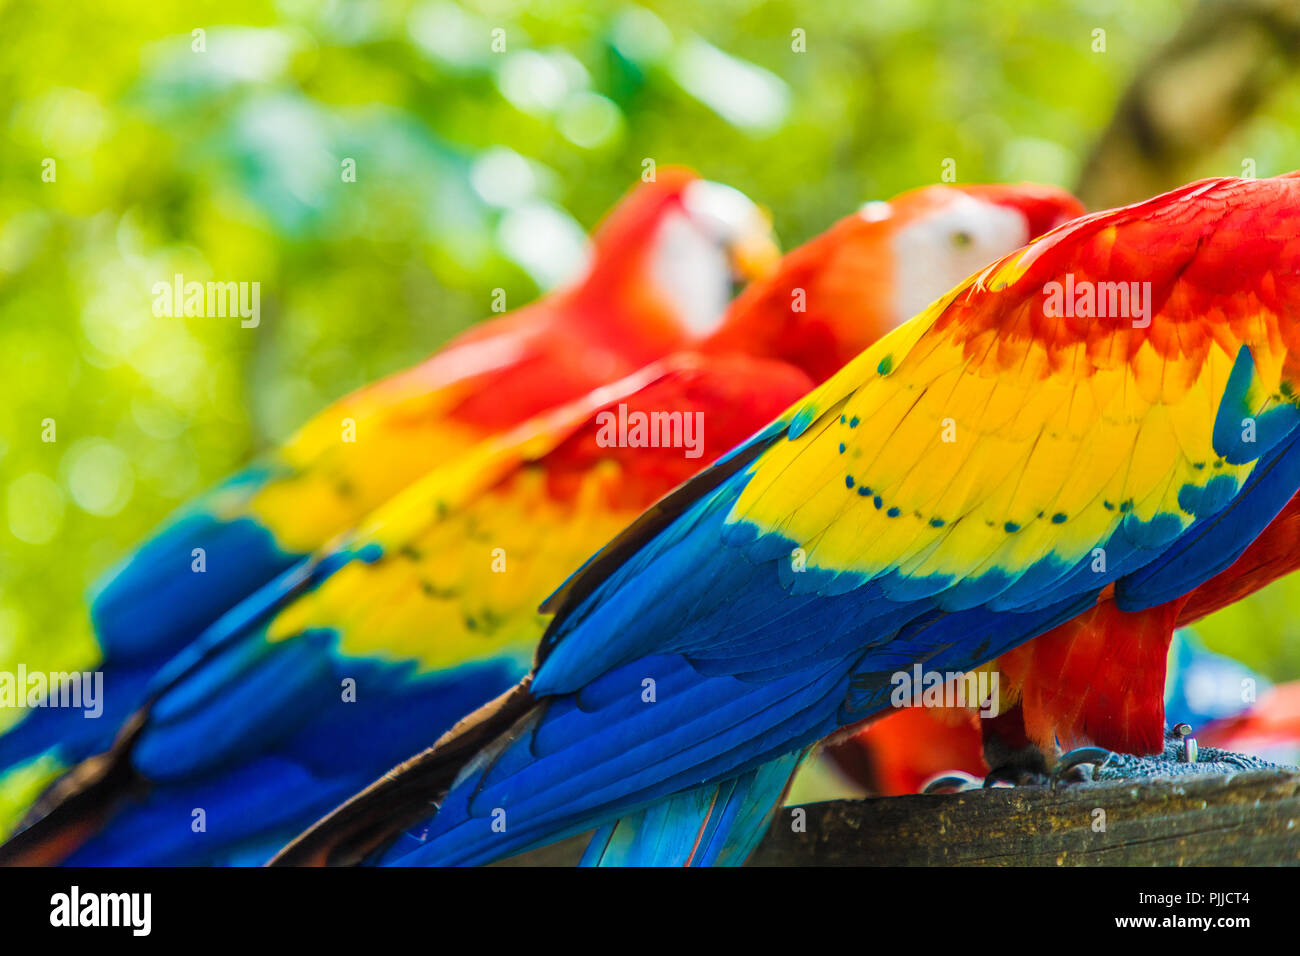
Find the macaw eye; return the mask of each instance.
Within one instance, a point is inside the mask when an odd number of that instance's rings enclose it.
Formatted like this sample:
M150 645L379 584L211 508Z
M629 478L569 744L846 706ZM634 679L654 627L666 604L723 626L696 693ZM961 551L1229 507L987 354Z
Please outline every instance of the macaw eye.
M973 241L972 236L968 231L960 230L950 234L950 242L956 248L961 249L969 247Z

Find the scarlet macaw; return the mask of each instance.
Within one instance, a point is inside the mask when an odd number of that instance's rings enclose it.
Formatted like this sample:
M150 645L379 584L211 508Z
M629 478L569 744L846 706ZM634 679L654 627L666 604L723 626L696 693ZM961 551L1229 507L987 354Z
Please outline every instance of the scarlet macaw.
M779 273L744 294L695 354L681 354L488 440L431 472L370 516L342 543L275 582L222 620L172 664L151 692L153 703L109 765L130 771L107 777L77 773L51 795L66 823L80 828L120 793L124 778L154 785L146 803L128 810L69 862L174 862L228 849L233 836L257 853L248 840L291 827L290 834L524 674L545 622L533 609L582 559L653 501L762 425L834 367L903 319L918 297L933 298L979 265L1080 211L1076 201L1057 189L1021 187L926 188L848 218L784 260ZM639 412L703 417L700 456L685 456L681 448L612 447L600 441L601 414L631 419ZM53 814L9 845L10 859L54 859L47 832L60 826ZM208 838L190 833L190 813L205 807ZM355 677L357 701L340 704L339 681ZM922 256L928 270L917 276L900 257ZM492 682L473 676L491 664ZM915 283L900 294L898 279Z
M660 168L656 182L640 184L612 211L593 235L589 268L582 280L521 309L475 326L419 365L352 393L316 416L283 446L185 507L109 575L92 599L91 614L105 672L104 715L85 721L77 710L48 708L33 710L0 740L0 768L13 767L44 753L67 765L105 748L161 666L240 601L359 523L367 514L444 461L453 460L482 440L544 411L579 398L715 331L737 274L751 279L773 268L779 256L766 215L735 189L706 181L685 168Z
M1300 178L1206 180L1132 206L1079 218L999 261L872 347L749 441L659 503L585 564L543 606L554 614L529 677L306 832L277 857L279 862L357 862L387 848L387 862L481 864L598 826L587 860L738 862L760 836L801 755L819 740L888 707L893 673L920 663L937 673L968 673L1104 601L1129 613L1176 601L1231 566L1300 488L1300 234ZM1095 292L1138 282L1134 308L1097 313ZM1063 287L1093 290L1093 310L1059 310ZM426 815L431 800L439 807L424 832L399 834Z
M984 757L981 728L985 722L975 708L906 707L829 742L824 750L841 772L864 791L882 796L915 793L934 783L969 778L967 786L990 774ZM1175 633L1170 650L1163 702L1169 723L1188 723L1199 743L1286 762L1270 744L1267 754L1254 744L1252 733L1229 733L1227 728L1244 727L1247 721L1268 722L1270 727L1284 725L1285 718L1268 710L1286 699L1270 692L1268 681L1229 657L1210 651L1190 632ZM1300 743L1300 724L1293 739Z
M981 765L995 778L1015 783L1036 782L1055 766L1059 750L1095 746L1126 753L1151 754L1162 752L1166 719L1166 662L1175 631L1246 596L1300 567L1300 499L1293 498L1235 562L1205 583L1170 602L1137 611L1122 611L1108 595L1077 617L1001 656L991 667L1000 677L999 716L992 720L975 719L972 714L892 717L877 728L864 728L860 741L845 740L830 749L833 757L855 780L864 781L872 756L884 771L881 780L895 793L945 768L978 775ZM1203 743L1227 747L1230 742L1220 721L1228 715L1195 713L1175 700L1171 720L1189 722ZM973 759L971 734L982 737L980 759ZM1250 736L1244 736L1236 749L1253 751ZM954 759L946 768L936 766L947 758Z
M1300 566L1300 500L1293 498L1239 556L1202 585L1153 606L1129 610L1105 594L1086 612L999 658L993 666L1004 675L1003 716L996 721L981 721L985 755L995 775L1016 782L1037 779L1056 762L1057 750L1094 746L1127 753L1150 754L1162 751L1165 725L1163 667L1174 631L1250 594ZM1240 428L1250 428L1250 417L1243 412Z

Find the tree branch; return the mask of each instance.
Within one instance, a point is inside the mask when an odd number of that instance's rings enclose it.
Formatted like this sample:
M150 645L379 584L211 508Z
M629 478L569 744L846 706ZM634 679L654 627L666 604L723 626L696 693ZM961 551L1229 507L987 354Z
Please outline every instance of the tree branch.
M1300 7L1291 0L1202 0L1174 37L1154 54L1129 85L1109 126L1095 146L1075 191L1091 210L1135 202L1180 185L1193 175L1195 163L1248 121L1265 100L1290 78L1300 60Z

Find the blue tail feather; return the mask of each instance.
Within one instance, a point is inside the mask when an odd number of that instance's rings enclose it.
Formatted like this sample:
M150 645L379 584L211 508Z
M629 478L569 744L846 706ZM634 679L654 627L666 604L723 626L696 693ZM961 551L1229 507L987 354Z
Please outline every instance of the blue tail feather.
M649 807L604 826L593 837L582 860L582 866L742 866L768 830L792 776L807 751L782 756L740 775L721 782L685 790Z

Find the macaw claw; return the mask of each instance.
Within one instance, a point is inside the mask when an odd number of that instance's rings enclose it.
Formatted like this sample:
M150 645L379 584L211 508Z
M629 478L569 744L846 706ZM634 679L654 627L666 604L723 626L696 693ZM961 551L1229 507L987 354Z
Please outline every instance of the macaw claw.
M993 768L984 779L982 786L986 789L1006 787L1040 786L1047 783L1047 778L1041 767L1034 764L1024 764L1017 762L1009 762Z
M1086 746L1073 749L1062 755L1056 762L1050 775L1050 783L1053 790L1063 783L1091 781L1093 774L1090 770L1085 775L1083 767L1091 767L1099 771L1116 755L1111 750L1094 746Z
M1189 774L1228 773L1255 770L1282 770L1291 771L1295 768L1271 762L1257 756L1232 752L1212 747L1199 747L1188 724L1178 724L1166 734L1165 745L1161 753L1143 756L1118 753L1105 765L1104 773L1100 765L1095 776L1100 780L1121 780L1184 776Z
M920 792L924 794L953 793L979 788L981 784L979 778L963 771L951 771L933 777L922 786Z

